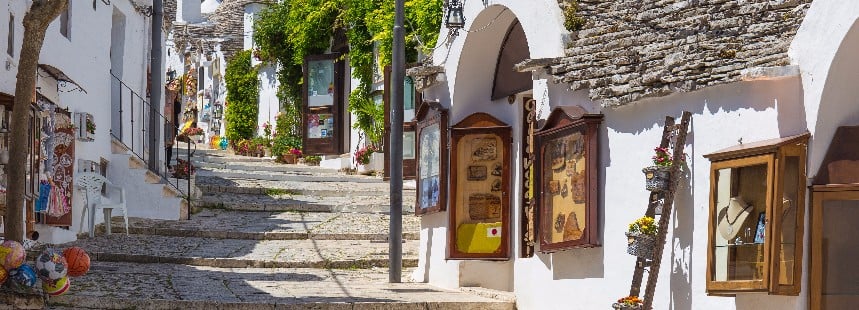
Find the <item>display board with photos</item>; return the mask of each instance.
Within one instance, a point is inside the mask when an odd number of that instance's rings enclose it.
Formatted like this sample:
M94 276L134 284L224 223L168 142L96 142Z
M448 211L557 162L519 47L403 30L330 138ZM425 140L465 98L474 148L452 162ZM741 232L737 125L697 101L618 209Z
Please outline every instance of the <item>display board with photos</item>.
M509 259L509 241L510 215L509 208L511 128L506 124L485 113L476 113L469 116L451 128L451 171L449 233L449 259L480 259L503 260Z
M417 155L417 176L416 180L417 190L417 198L415 214L420 215L437 212L445 210L446 203L448 158L447 154L448 132L447 127L448 123L447 112L438 102L425 102L419 108L416 118L416 141L413 140L416 145ZM408 142L404 139L404 144Z
M808 133L795 136L743 144L705 155L711 161L708 262L706 287L709 294L721 294L764 291L776 295L795 295L799 293L802 260L803 216L805 197L805 168Z
M547 252L570 248L599 246L598 209L597 193L598 179L598 130L603 118L602 114L588 114L582 107L559 107L552 112L544 125L535 135L537 154L535 165L535 175L539 193L536 197L540 212L540 251Z
M344 66L343 61L338 60L340 53L309 56L304 61L304 87L303 139L304 153L309 154L341 154L344 150L343 145L342 120L345 113L345 106L342 92Z

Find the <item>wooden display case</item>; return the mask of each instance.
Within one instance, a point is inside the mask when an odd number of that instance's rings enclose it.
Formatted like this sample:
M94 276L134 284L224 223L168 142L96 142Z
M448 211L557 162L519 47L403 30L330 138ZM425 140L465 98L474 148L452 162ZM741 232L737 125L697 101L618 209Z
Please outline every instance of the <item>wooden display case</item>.
M803 218L805 207L805 169L807 146L809 134L794 136L741 145L705 155L711 161L709 242L706 292L713 295L723 295L741 292L765 292L778 295L799 295L802 259Z
M344 133L343 120L346 114L343 93L344 78L343 80L344 62L339 60L340 53L331 53L331 54L307 56L304 63L304 73L303 94L304 98L303 129L303 144L304 152L308 155L338 155L344 153Z
M438 102L425 102L419 107L416 117L417 121L416 140L417 174L416 180L417 196L415 215L422 215L445 210L447 194L448 148L448 124L447 111Z
M510 214L509 210L510 192L510 158L511 128L506 124L485 113L476 113L469 116L451 128L450 193L449 201L450 213L448 230L449 234L448 242L449 246L448 259L471 259L504 260L509 259Z
M579 107L559 107L552 112L544 125L535 135L537 150L535 165L535 176L537 188L536 202L540 210L540 220L539 235L541 252L552 252L563 249L599 246L598 199L597 195L599 158L598 149L598 128L604 116L597 114L587 114L585 110Z

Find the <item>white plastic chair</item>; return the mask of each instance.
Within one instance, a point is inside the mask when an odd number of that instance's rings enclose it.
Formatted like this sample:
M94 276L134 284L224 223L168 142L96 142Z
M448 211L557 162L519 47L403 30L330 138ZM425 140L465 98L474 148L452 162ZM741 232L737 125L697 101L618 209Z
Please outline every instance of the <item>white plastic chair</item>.
M85 191L86 195L86 203L83 210L81 218L81 229L83 225L84 218L89 211L89 236L94 238L95 218L95 212L106 209L117 210L121 211L124 219L126 234L129 235L129 228L126 205L126 193L124 188L115 186L102 175L92 172L78 172L75 178L75 186ZM109 196L107 197L102 196L101 192L103 185L106 185L107 192ZM105 217L105 225L110 225L110 218ZM117 196L110 194L118 194L118 198Z

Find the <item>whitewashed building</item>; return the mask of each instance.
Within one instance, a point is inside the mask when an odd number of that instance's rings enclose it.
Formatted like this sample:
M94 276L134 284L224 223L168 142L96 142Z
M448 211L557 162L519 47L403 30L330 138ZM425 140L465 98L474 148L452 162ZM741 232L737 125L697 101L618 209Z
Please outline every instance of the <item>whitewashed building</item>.
M66 146L72 162L66 162L63 173L47 170L47 156L32 156L40 148L50 144L45 141L55 133L45 127L39 128L41 140L30 152L33 162L29 168L32 172L33 190L27 192L26 233L39 232L39 242L60 243L75 240L79 232L89 232L88 222L82 215L86 199L83 191L70 189L71 211L59 218L36 212L33 207L38 198L38 181L50 179L60 184L60 174L67 181L79 172L92 170L105 175L114 184L127 189L126 202L129 216L171 219L180 219L180 213L188 211L181 199L179 190L165 178L163 140L160 136L163 118L155 125L149 119L149 84L151 37L151 1L120 0L108 2L69 1L69 8L48 28L39 60L40 66L37 79L37 105L33 106L32 116L36 124L61 124L57 115L66 114L77 128L71 146ZM14 90L23 32L22 20L29 6L29 1L0 0L0 20L3 24L2 57L3 66L0 70L0 93L8 114ZM156 153L149 152L153 137L157 142ZM95 213L97 224L103 221L101 211ZM94 126L78 121L86 116ZM114 227L114 233L123 228Z
M431 63L410 72L417 80L425 101L437 101L450 114L445 127L470 126L460 122L481 111L508 125L511 135L509 155L502 163L509 168L509 187L499 189L507 215L497 223L478 223L477 232L460 232L464 224L454 217L479 204L451 193L468 190L468 182L485 179L487 171L453 170L454 162L481 159L449 152L450 170L442 164L442 188L447 188L447 199L441 202L441 211L422 215L420 262L413 279L448 288L475 286L513 292L519 309L607 309L620 298L629 295L637 258L626 253L628 225L646 213L649 194L640 169L650 166L655 147L659 145L666 115L679 118L683 111L691 112L692 120L685 146L686 162L675 197L653 300L653 309L842 309L854 306L859 292L853 284L856 252L849 244L857 218L851 180L832 176L854 170L850 152L829 152L857 141L855 136L835 136L841 126L859 126L859 108L855 84L859 52L859 2L831 0L801 1L475 1L464 1L465 26L457 35L440 41ZM524 171L527 130L525 103L533 97L540 124L557 108L577 106L603 119L597 132L597 164L592 185L597 214L592 222L579 215L579 227L595 230L599 241L587 246L547 250L538 238L531 255L526 241ZM797 175L772 162L758 193L773 201L762 202L747 197L746 206L763 208L753 216L761 239L723 240L717 232L726 195L719 192L730 188L732 198L745 190L742 177L719 181L718 176L745 170L739 162L758 155L778 161L786 144L803 150L795 163L805 177L793 185L796 195L775 200L767 190L783 189L785 175ZM473 236L475 240L501 239L489 251L468 253L463 236ZM551 229L548 220L565 232L564 218L543 218L538 204L535 228L537 237ZM786 234L789 228L799 236L774 247L768 236ZM541 179L535 180L534 196L567 195L540 185ZM742 263L736 258L742 246L756 246L758 253ZM774 225L776 218L797 219L791 224ZM481 227L500 228L496 231L480 231ZM442 27L442 39L451 32Z

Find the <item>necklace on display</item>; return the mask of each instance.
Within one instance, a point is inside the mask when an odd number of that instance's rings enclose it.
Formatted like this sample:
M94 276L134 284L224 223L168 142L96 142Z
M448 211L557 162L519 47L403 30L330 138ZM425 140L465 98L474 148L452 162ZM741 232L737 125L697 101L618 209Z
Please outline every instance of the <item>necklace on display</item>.
M739 212L735 217L733 221L732 222L729 218L728 211L728 207L726 207L725 214L725 218L724 218L729 225L728 226L728 233L731 234L733 233L733 226L739 218L745 211L751 207L751 205L748 205Z

